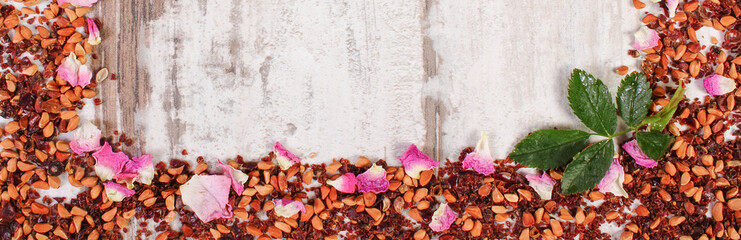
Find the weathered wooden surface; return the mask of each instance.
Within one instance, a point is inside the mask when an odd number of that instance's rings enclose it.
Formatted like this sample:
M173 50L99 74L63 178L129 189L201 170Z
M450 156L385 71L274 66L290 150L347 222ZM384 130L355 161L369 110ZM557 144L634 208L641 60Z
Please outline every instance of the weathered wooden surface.
M352 157L362 155L394 161L409 143L415 143L436 159L454 157L463 147L474 145L480 131L490 132L494 157L504 158L515 143L530 131L547 126L578 127L578 120L570 113L565 95L568 74L573 67L584 68L606 81L614 93L618 76L611 71L620 65L637 66L626 54L639 23L639 10L635 10L629 0L609 1L568 0L478 1L301 1L103 0L96 6L97 15L103 23L102 64L118 75L118 80L105 82L100 93L104 100L96 113L107 131L120 130L139 139L135 150L153 154L157 161L179 156L183 148L191 153L188 159L203 155L212 159L233 157L238 153L251 160L270 151L272 142L280 141L311 162L325 162L334 157Z

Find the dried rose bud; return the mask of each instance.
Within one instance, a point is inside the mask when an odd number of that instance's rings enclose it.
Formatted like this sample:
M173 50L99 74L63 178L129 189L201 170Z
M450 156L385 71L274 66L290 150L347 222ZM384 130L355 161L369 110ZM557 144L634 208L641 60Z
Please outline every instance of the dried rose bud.
M113 152L111 147L106 141L103 146L99 150L92 154L96 161L95 168L96 175L103 181L107 181L112 179L123 170L125 164L129 161L129 157L122 152Z
M125 198L131 196L135 194L135 191L115 182L113 182L107 181L109 182L104 182L103 184L105 188L105 193L108 199L115 202L119 202L123 200Z
M628 196L627 192L623 189L624 175L624 168L620 164L617 158L614 158L612 163L604 178L600 182L598 186L599 191L603 193L611 192L616 196L626 197Z
M279 166L282 170L286 170L288 169L295 164L299 164L301 159L297 157L293 154L285 149L278 141L274 145L274 150L275 158Z
M658 46L658 42L660 38L656 31L645 26L643 26L634 34L635 40L633 47L638 50L643 50L652 48Z
M100 32L95 22L92 18L86 18L87 23L87 27L89 35L88 39L88 43L92 45L99 45L101 42Z
M303 213L307 211L304 205L301 201L296 201L289 199L274 199L273 202L275 206L274 209L276 215L282 217L287 218L291 217L299 212Z
M62 5L66 3L70 3L75 6L87 7L91 7L92 5L98 1L99 0L57 0L57 4L60 5Z
M434 231L437 232L441 232L446 230L450 228L450 227L457 218L457 213L452 210L446 203L441 203L437 210L433 213L431 221L428 226Z
M495 172L494 161L491 155L489 147L488 137L486 133L481 133L481 137L476 146L474 152L468 153L464 159L462 163L462 168L473 168L477 172L483 175L487 175L491 174Z
M407 175L408 175L414 179L419 179L421 172L427 170L437 167L439 164L438 162L433 160L428 156L422 152L418 150L417 145L411 144L407 151L399 158L402 164Z
M703 80L704 87L709 94L713 96L723 95L733 91L736 87L736 84L734 80L725 77L717 74L713 74Z
M92 77L92 72L90 68L86 65L81 64L77 57L74 53L71 53L57 69L58 74L61 78L69 83L71 87L79 86L84 87L88 85Z
M198 218L204 222L209 222L212 220L222 218L230 218L232 215L232 206L228 203L228 199L231 183L231 181L228 177L219 175L195 175L187 182L180 186L180 190L183 204L191 208Z
M101 132L91 121L87 121L80 127L75 131L73 139L70 143L70 147L76 154L80 155L84 153L96 151L101 148L100 144Z
M632 140L623 144L622 148L635 160L638 165L649 168L657 167L658 162L645 155L643 151L639 147L636 140Z
M347 173L334 180L328 180L327 183L328 185L332 186L339 191L345 193L354 193L357 180L354 174L350 173Z
M387 191L389 187L390 183L386 177L386 171L383 167L379 166L374 163L367 171L357 176L357 181L358 191L363 193L368 192L382 193Z
M223 164L219 159L218 164L224 171L224 176L227 176L231 181L232 187L237 194L237 195L241 195L244 190L244 184L249 180L249 176L243 172L234 168L227 164Z
M537 192L541 199L546 200L551 200L552 196L553 189L556 183L556 181L550 177L547 173L543 172L542 175L530 174L525 176L528 181L530 186Z

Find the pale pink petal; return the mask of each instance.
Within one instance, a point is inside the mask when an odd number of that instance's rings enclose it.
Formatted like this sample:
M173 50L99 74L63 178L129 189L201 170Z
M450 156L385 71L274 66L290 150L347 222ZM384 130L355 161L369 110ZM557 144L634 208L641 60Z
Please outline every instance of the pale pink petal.
M244 189L244 184L249 180L249 176L243 172L234 168L228 164L224 164L218 159L218 165L224 170L224 175L230 178L232 187L238 195L241 195Z
M407 150L400 158L402 164L407 175L408 175L414 179L419 179L421 172L427 170L437 167L439 164L438 162L433 160L428 156L422 152L417 149L416 145L412 144Z
M388 190L389 186L389 182L386 176L386 170L382 167L374 164L367 171L363 173L358 175L356 179L357 183L358 191L365 193L367 192L382 193Z
M553 189L556 183L557 182L544 172L540 175L534 174L525 176L528 181L530 186L537 192L541 199L546 200L551 200L552 196Z
M62 5L65 3L70 3L75 6L82 7L90 7L99 0L57 0L57 4L61 6Z
M624 175L624 168L620 164L617 158L614 158L612 163L604 178L600 182L598 186L599 191L603 193L611 192L616 196L626 197L628 196L627 192L623 189Z
M183 204L191 208L198 218L204 222L209 222L212 220L222 218L230 218L232 215L232 207L228 202L231 181L228 177L220 175L195 175L187 182L180 186L180 190Z
M97 25L92 18L86 18L87 23L87 27L89 35L88 39L88 43L92 45L97 45L101 43L101 39L99 30L97 26Z
M275 206L274 209L276 215L285 218L289 218L296 214L300 212L303 213L307 211L304 205L301 201L296 201L289 199L274 199L273 202Z
M672 18L675 16L677 8L678 8L679 1L677 0L667 0L667 6L669 14L669 17Z
M286 170L288 169L295 164L296 164L300 163L300 159L290 152L285 149L279 142L276 142L274 146L274 152L276 160L277 161L279 166L282 170Z
M334 180L329 180L328 179L327 184L332 186L339 191L345 193L354 193L355 191L355 187L357 183L357 180L354 174L350 173L347 173L343 175ZM385 178L385 173L384 176Z
M101 132L92 122L87 121L75 131L72 141L70 143L70 147L75 153L79 155L84 153L89 152L97 151L101 146L100 144Z
M442 232L449 229L450 227L457 218L457 213L452 210L446 203L441 203L437 210L433 213L431 221L428 226L434 231L437 232Z
M103 146L99 150L92 154L96 161L94 168L97 175L102 181L107 181L112 179L113 177L122 172L125 164L129 161L129 157L122 152L113 152L111 147L106 141Z
M661 39L656 31L645 26L643 26L634 34L635 40L633 47L638 50L643 50L652 48L658 46L658 41Z
M467 154L462 163L462 168L473 168L477 172L483 175L487 175L491 174L495 172L494 161L491 155L489 147L488 137L486 133L482 133L480 138L474 151Z
M130 184L134 181L137 181L144 184L150 185L154 177L154 166L150 155L144 155L140 157L135 157L131 160L127 161L122 171L114 176L114 179L120 181L125 181Z
M131 196L135 194L135 191L115 182L113 182L107 181L109 182L104 182L103 184L105 188L105 193L108 199L115 202L119 202L123 200L125 198Z
M703 82L704 87L709 94L713 96L723 95L733 91L736 87L736 84L734 80L717 74L714 74L704 79Z
M78 73L81 63L77 59L76 55L74 53L70 53L65 59L62 63L57 69L59 76L70 84L70 86L74 87L78 85Z
M81 65L78 70L77 84L75 85L83 87L87 86L90 82L92 78L92 72L88 65Z
M638 165L645 167L652 168L657 166L658 162L645 155L643 151L639 147L636 140L632 140L623 144L622 148L635 160Z

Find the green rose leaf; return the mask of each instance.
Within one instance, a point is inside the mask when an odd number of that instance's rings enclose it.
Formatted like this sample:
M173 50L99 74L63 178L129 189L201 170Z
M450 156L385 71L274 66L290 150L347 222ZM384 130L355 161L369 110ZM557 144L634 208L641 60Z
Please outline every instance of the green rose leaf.
M658 112L652 116L647 118L643 120L643 123L649 123L650 130L658 132L662 131L673 117L677 109L679 102L684 99L684 94L686 89L681 83L679 87L668 104Z
M674 139L672 136L655 132L636 132L636 140L640 149L644 152L645 155L657 161L662 159L670 148L672 143Z
M651 99L652 91L649 83L646 79L646 76L641 73L633 73L629 75L622 81L617 93L617 104L619 113L626 124L632 127L636 127L646 116L651 103Z
M575 115L590 129L603 136L611 136L615 131L617 127L617 115L613 101L606 85L600 80L580 69L574 69L569 82L568 99L571 107Z
M596 143L588 147L577 155L573 161L566 167L562 180L562 192L565 194L572 194L582 192L593 189L601 180L604 177L612 162L612 158L614 155L614 145L612 139L608 139Z
M528 136L516 145L514 151L508 156L519 163L529 167L545 170L556 168L565 165L569 160L586 146L590 134L579 130L562 130L546 129L534 132Z

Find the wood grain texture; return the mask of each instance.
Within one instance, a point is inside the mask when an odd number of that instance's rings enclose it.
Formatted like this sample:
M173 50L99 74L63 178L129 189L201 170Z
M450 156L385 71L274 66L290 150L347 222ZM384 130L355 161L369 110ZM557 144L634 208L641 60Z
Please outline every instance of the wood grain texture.
M352 157L362 155L394 161L409 143L415 143L436 159L454 158L463 147L474 145L480 131L490 132L493 139L492 151L497 158L504 158L514 143L530 131L547 126L578 127L578 122L566 105L565 90L566 78L571 67L585 68L604 79L614 93L618 77L611 71L619 65L638 66L626 54L633 32L638 26L638 13L627 0L613 1L437 1L431 0L409 1L285 1L128 0L124 1L101 1L95 11L101 22L104 39L99 62L118 75L118 80L104 82L99 92L105 102L96 111L107 134L118 129L139 140L131 151L152 153L158 161L180 156L180 150L187 149L191 154L225 159L241 153L250 160L268 152L273 141L281 141L311 162L326 162L335 157ZM315 159L306 158L311 152L318 153Z

